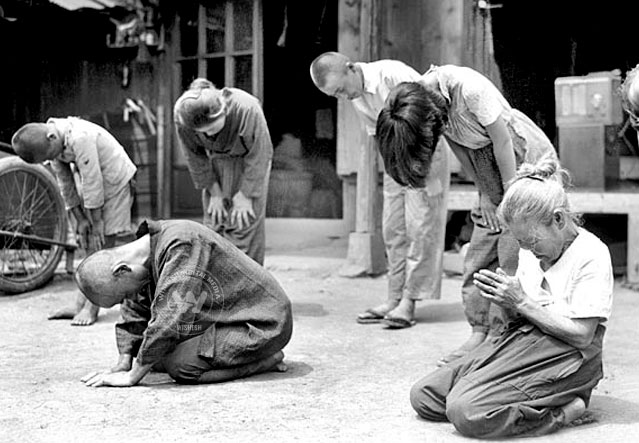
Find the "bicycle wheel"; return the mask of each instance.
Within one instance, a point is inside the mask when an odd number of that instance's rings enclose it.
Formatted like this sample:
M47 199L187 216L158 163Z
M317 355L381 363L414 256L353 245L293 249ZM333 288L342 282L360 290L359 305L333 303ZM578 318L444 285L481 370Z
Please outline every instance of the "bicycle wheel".
M0 235L0 291L7 293L22 293L39 287L51 280L65 248L59 245L51 245L33 240L33 236L64 243L67 236L67 219L65 206L54 177L44 166L29 164L16 157L0 158L0 229L11 234ZM26 240L22 235L31 237Z

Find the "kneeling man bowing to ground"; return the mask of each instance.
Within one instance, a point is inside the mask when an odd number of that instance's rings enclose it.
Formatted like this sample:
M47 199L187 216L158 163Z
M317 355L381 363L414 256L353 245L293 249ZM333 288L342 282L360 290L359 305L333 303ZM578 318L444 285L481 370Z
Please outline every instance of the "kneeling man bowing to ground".
M117 365L109 371L90 373L81 380L89 386L134 386L156 365L161 366L179 383L211 383L225 381L273 370L284 370L282 349L289 342L292 332L291 304L283 289L265 269L215 232L195 222L184 220L142 222L139 228L137 240L118 247L99 251L86 258L77 268L76 277L79 287L89 300L102 307L111 307L121 302L122 321L116 325L116 339L120 356Z

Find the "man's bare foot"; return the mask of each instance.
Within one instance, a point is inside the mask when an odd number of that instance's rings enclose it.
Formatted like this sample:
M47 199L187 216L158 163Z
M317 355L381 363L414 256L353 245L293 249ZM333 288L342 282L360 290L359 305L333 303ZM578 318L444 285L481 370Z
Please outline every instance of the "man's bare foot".
M441 358L437 362L437 366L442 366L448 363L464 356L484 342L486 338L487 334L483 332L473 332L467 341L461 346L456 350L445 356Z
M564 417L563 424L567 425L573 422L583 416L586 411L586 406L584 400L580 397L578 397L573 400L560 408L562 410Z
M73 319L78 312L78 309L75 307L64 307L48 315L47 320L67 319Z
M383 323L390 328L405 328L414 325L414 321L415 301L407 298L403 298L396 307L387 314L384 318Z
M380 323L387 314L396 307L397 307L400 301L393 300L389 300L373 308L368 309L364 312L358 315L357 320L358 323L366 324L373 323Z
M99 310L99 306L93 304L87 301L87 302L78 314L74 316L71 325L76 326L88 326L93 324L97 321Z
M280 362L274 367L269 371L274 372L286 372L288 371L288 367L284 362Z
M74 319L76 315L78 315L88 302L87 298L81 293L83 292L78 291L75 297L74 305L69 305L62 308L48 315L48 320L61 319Z

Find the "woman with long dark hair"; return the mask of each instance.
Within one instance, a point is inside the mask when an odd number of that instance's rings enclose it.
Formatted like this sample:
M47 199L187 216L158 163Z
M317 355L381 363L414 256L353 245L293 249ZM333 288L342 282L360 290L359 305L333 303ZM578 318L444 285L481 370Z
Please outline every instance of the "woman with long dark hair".
M462 294L466 317L472 329L471 337L459 348L441 359L438 364L444 364L463 356L483 342L491 329L496 329L502 323L501 315L489 315L490 302L482 297L473 283L473 274L481 269L495 269L499 266L512 274L517 266L517 244L497 218L496 209L501 201L508 182L514 177L517 165L525 161L533 163L546 154L556 157L555 149L541 129L522 113L512 108L492 82L479 73L469 68L447 65L430 68L419 82L408 82L400 84L391 91L377 121L378 147L388 172L400 185L422 187L430 172L431 159L438 140L443 135L466 172L474 182L479 192L478 202L471 212L474 227L468 251L465 258Z

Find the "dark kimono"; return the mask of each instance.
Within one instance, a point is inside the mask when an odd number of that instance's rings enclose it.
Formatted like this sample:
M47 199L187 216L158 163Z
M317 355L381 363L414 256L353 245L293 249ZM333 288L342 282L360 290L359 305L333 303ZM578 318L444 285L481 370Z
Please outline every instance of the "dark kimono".
M249 364L273 355L287 344L292 334L291 304L284 291L272 275L218 234L196 222L181 220L177 221L142 222L138 231L138 237L150 233L152 282L134 299L125 299L121 306L122 321L116 325L116 336L119 352L134 355L141 364L160 363L184 342L197 343L189 360L197 360L200 370L226 368Z

